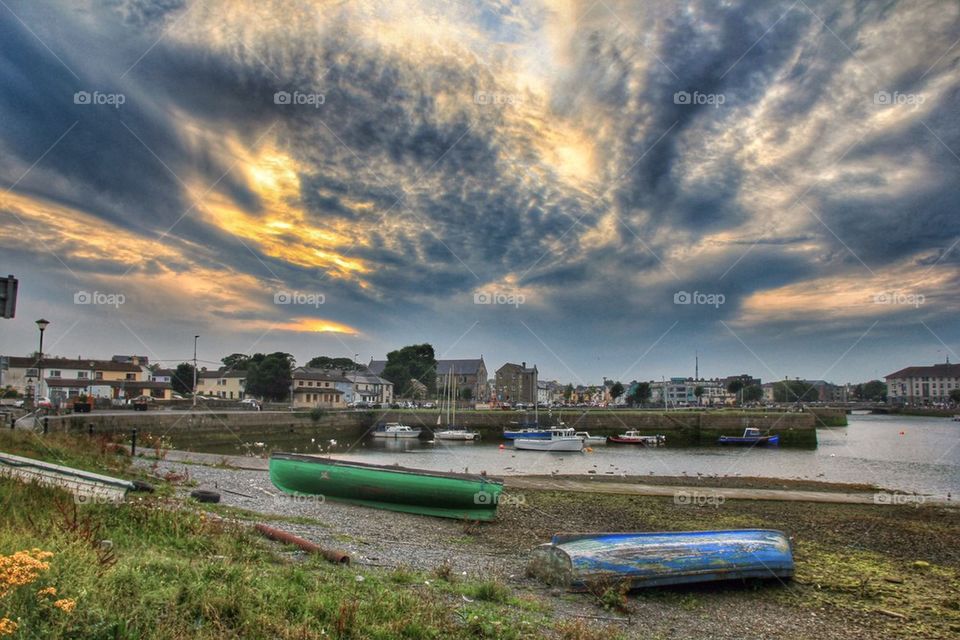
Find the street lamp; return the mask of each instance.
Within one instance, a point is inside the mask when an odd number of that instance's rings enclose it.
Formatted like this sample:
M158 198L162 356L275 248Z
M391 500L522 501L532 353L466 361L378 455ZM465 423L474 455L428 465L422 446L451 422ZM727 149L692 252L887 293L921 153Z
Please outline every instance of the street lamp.
M197 345L200 335L195 335L194 347L193 366L193 376L192 399L192 405L194 409L196 408L197 382Z
M50 322L42 318L36 321L36 323L40 333L38 356L38 372L37 391L34 398L34 404L38 402L37 398L42 390L43 372L42 364L43 352L43 338L45 329L49 326Z

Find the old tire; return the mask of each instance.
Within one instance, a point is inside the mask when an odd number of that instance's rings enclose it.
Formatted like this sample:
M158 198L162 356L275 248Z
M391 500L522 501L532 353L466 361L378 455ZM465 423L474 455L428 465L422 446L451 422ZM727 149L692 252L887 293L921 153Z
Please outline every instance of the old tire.
M138 480L133 480L132 483L134 487L133 491L140 492L153 493L155 490L154 486L144 481Z
M220 495L218 492L206 490L195 490L191 492L190 496L199 502L204 503L219 503L220 499Z

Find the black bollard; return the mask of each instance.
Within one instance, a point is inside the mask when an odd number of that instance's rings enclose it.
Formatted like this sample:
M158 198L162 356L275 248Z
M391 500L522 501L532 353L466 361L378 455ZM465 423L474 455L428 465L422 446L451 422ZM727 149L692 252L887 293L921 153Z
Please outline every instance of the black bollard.
M44 435L48 434L49 426L49 419L46 415L43 420L43 433Z
M88 426L88 435L92 437L94 433L94 426L91 422Z
M131 435L131 457L135 457L136 453L137 433L137 429L133 428Z

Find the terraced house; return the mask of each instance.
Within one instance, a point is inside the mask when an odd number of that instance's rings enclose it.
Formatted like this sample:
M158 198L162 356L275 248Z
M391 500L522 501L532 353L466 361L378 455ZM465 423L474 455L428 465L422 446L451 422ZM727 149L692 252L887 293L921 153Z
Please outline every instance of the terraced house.
M345 398L348 389L352 389L353 383L338 371L299 367L292 371L291 403L294 408L313 409L329 409L342 408L346 406Z
M171 399L172 388L169 382L152 380L148 369L134 358L126 362L119 362L115 360L77 359L54 357L46 357L39 361L33 357L18 357L12 356L7 359L8 369L3 372L2 386L9 385L22 395L28 396L49 397L54 404L62 404L71 398L84 395L113 400L124 400L142 396L148 396L158 399Z
M197 373L197 393L201 395L229 399L241 400L245 398L246 371L222 367L214 371L203 369Z

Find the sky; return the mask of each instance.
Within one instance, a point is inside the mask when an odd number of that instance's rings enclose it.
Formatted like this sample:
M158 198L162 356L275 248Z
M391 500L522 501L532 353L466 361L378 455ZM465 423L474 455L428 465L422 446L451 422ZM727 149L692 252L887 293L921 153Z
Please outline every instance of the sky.
M166 364L191 358L197 334L200 360L211 365L229 353L287 351L302 364L317 354L371 360L407 344L427 342L444 358L484 357L491 372L507 361L537 364L541 378L577 383L693 375L697 354L701 377L750 373L767 381L786 376L847 382L880 377L905 366L960 360L960 117L960 4L953 2L510 2L190 0L1 0L0 5L0 271L21 281L16 319L0 321L0 354L24 355L37 349L36 318L51 320L43 351L72 358L137 353Z

